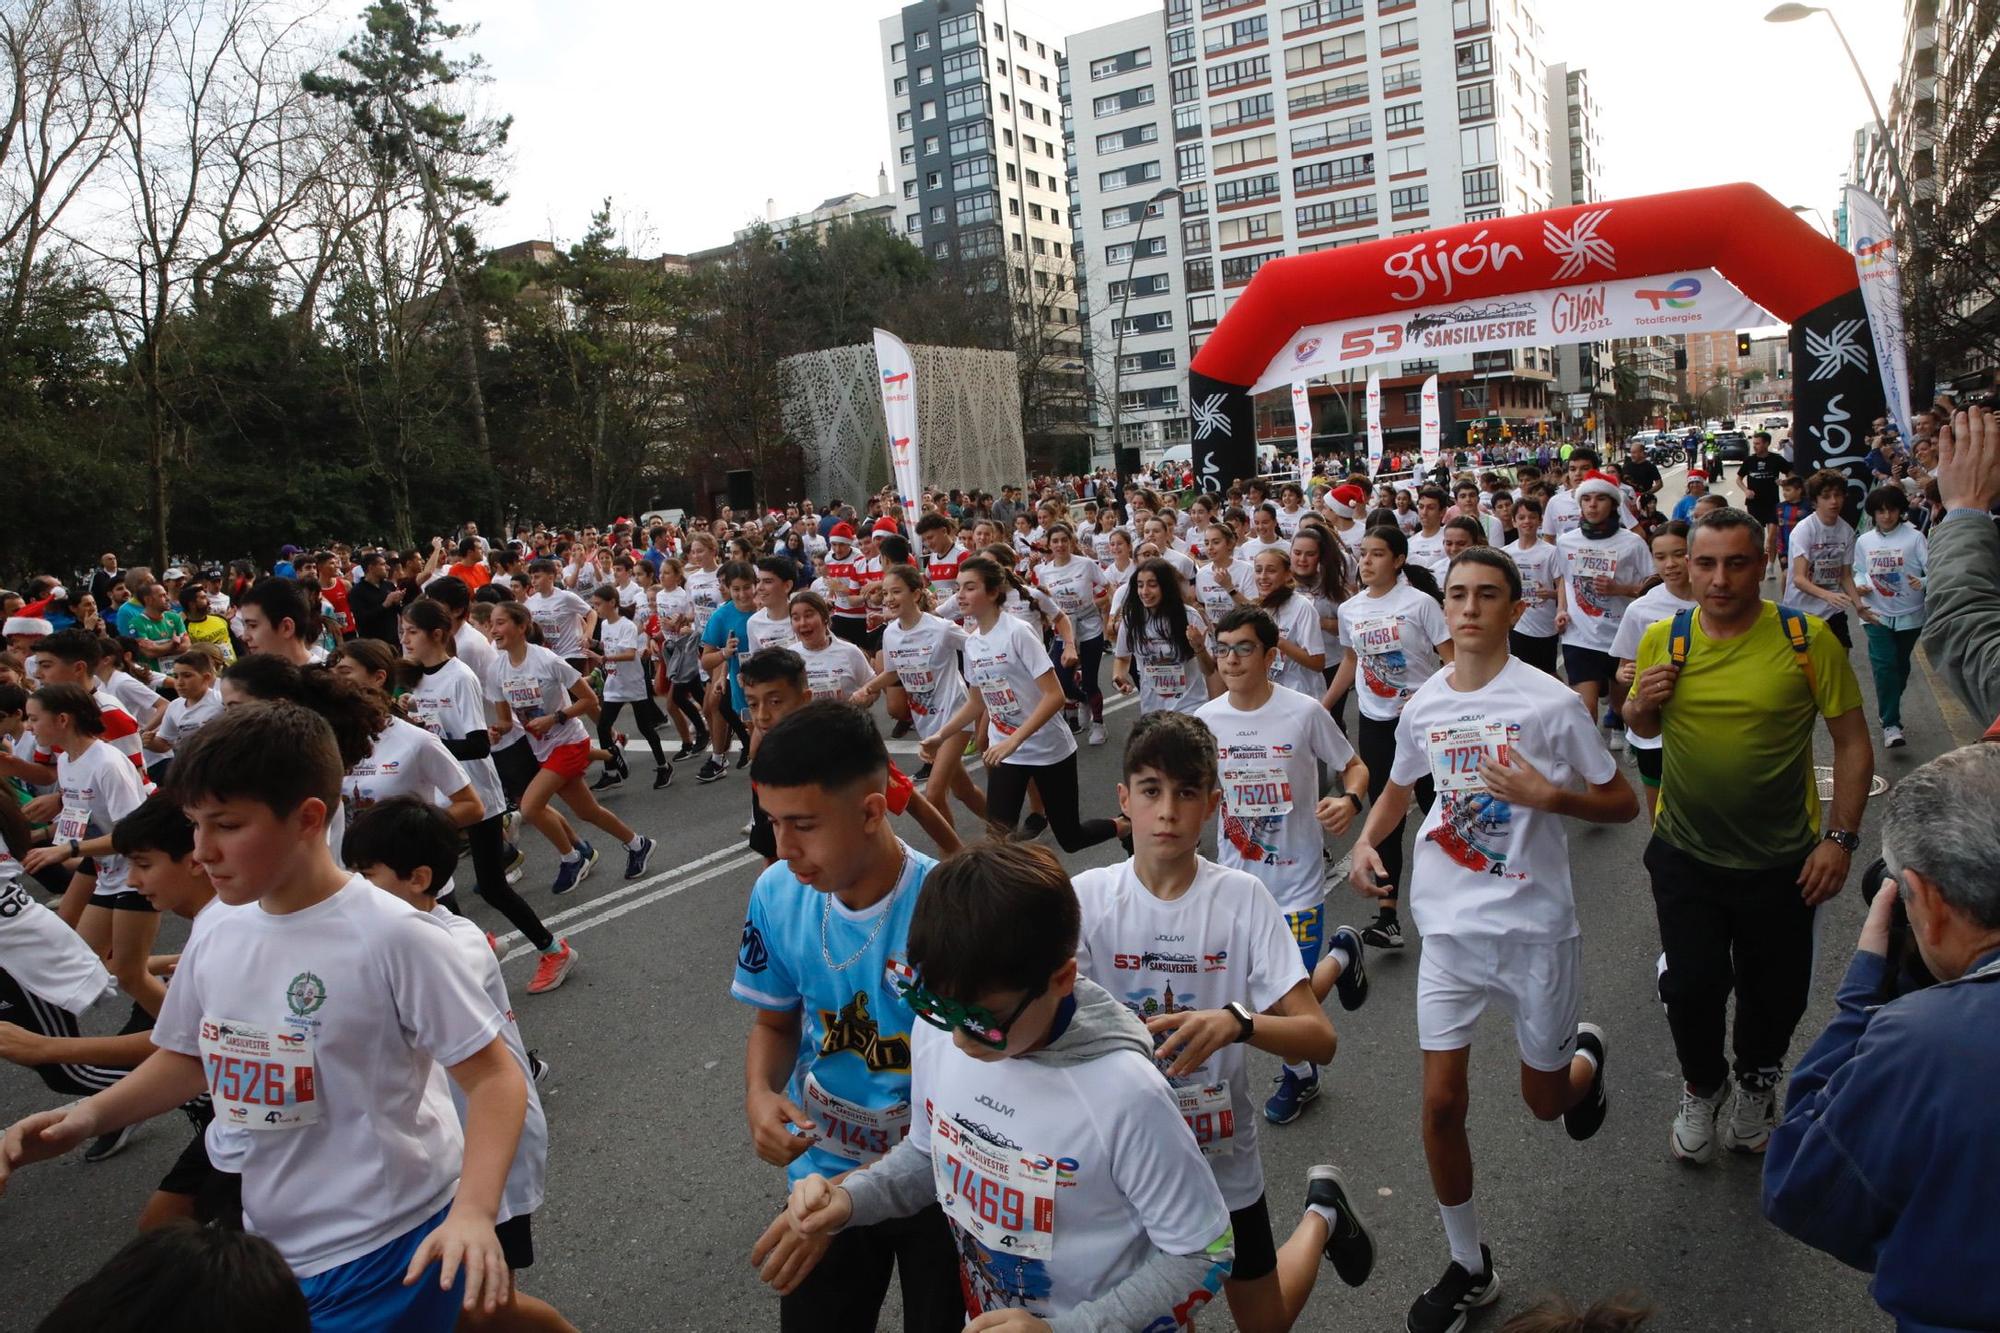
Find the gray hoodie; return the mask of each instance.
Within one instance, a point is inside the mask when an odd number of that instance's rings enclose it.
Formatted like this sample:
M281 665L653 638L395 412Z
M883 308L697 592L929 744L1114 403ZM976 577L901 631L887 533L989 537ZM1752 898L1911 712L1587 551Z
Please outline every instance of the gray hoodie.
M1162 1311L1172 1310L1194 1290L1217 1290L1233 1259L1232 1236L1226 1232L1221 1244L1191 1255L1171 1255L1155 1249L1146 1261L1112 1290L1047 1320L1054 1333L1108 1333L1152 1327ZM1079 1065L1125 1048L1151 1059L1155 1047L1142 1021L1109 993L1088 978L1078 977L1075 988L1076 1006L1068 1026L1054 1042L1019 1059L1060 1066ZM888 1154L865 1169L849 1174L842 1183L853 1201L849 1227L869 1225L889 1218L909 1216L936 1202L930 1156L905 1138Z

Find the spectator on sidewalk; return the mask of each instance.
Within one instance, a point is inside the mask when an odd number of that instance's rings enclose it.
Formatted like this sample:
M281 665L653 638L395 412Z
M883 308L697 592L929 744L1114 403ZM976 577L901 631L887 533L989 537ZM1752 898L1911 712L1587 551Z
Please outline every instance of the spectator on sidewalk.
M1991 1259L1994 1181L2000 1180L2000 1136L1993 1132L1992 1109L2000 1097L2000 881L1993 872L2000 859L2000 747L1981 744L1950 752L1921 767L1892 789L1882 838L1889 877L1879 887L1837 1001L1836 1015L1793 1074L1785 1119L1770 1138L1763 1175L1763 1211L1780 1229L1874 1277L1870 1293L1903 1331L2000 1328L2000 1287L1979 1277ZM1897 996L1893 911L1901 895L1910 940L1939 984Z
M1937 483L1944 512L1929 532L1927 618L1920 642L1930 662L1979 720L2000 727L2000 529L1996 529L1992 509L2000 499L2000 421L1989 408L1975 407L1958 413L1937 431Z

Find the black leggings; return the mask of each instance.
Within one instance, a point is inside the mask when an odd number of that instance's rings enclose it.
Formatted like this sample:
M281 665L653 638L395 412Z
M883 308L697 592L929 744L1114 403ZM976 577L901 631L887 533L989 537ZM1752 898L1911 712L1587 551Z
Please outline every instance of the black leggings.
M1371 807L1388 785L1396 751L1396 720L1376 720L1362 712L1359 718L1357 752L1369 771L1369 798ZM1383 880L1393 888L1400 884L1403 870L1403 832L1407 816L1379 842L1377 851L1384 867ZM1422 813L1427 814L1435 796L1434 782L1427 775L1412 789ZM1393 894L1384 902L1386 906L1394 907L1397 895Z
M670 698L671 705L685 717L691 729L694 743L698 746L706 741L708 730L703 714L701 682L697 679L693 681L677 681L673 683Z
M657 766L663 768L669 764L658 733L658 727L667 721L653 698L649 696L638 700L630 701L635 725L649 745ZM608 750L615 745L613 725L628 701L604 701L598 725L599 744Z
M987 822L1011 833L1017 822L1031 781L1039 791L1046 816L1059 844L1067 853L1079 851L1117 836L1116 824L1110 819L1080 820L1077 754L1073 751L1062 760L1046 765L1028 765L1010 761L987 767Z
M509 859L500 815L496 815L470 827L467 836L475 871L475 887L479 896L498 911L538 949L547 950L553 946L553 936L534 910L515 891L505 878Z
M9 972L0 967L0 1020L11 1022L39 1035L56 1038L74 1038L81 1035L76 1018L68 1011L25 990ZM128 1069L76 1064L44 1064L34 1066L34 1071L51 1091L64 1096L87 1096L108 1088L128 1073ZM150 1019L137 1028L128 1023L126 1031L138 1031L150 1026Z
M1102 721L1104 700L1099 679L1101 661L1105 650L1105 638L1099 636L1091 639L1081 640L1076 644L1079 660L1076 668L1063 667L1058 656L1056 668L1066 696L1073 703L1089 703L1094 720Z

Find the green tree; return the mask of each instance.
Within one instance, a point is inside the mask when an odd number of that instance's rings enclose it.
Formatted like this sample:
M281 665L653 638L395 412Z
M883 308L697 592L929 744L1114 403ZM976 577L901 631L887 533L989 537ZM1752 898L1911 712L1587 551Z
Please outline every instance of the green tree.
M301 82L308 93L342 105L368 146L376 170L385 181L413 182L441 270L443 299L455 333L467 411L482 481L491 476L492 452L480 370L480 332L468 306L461 277L476 249L470 218L479 207L496 205L504 200L491 177L480 174L488 159L504 147L512 118L481 119L446 104L447 91L479 74L479 57L453 58L444 53L446 44L470 37L476 28L442 21L434 0L378 0L363 11L364 35L339 53L352 77L310 72Z

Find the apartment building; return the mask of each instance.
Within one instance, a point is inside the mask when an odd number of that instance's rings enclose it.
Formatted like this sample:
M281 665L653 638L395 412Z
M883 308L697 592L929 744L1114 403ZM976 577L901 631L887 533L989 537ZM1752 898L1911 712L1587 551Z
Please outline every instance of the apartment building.
M1556 178L1555 207L1596 202L1603 200L1601 111L1586 71L1552 63L1545 73L1550 108L1551 156ZM1607 406L1615 394L1615 361L1607 342L1556 345L1554 349L1557 385L1569 434L1584 434L1602 443L1609 431Z
M879 21L898 230L939 263L962 266L969 275L994 274L1006 282L1014 316L1015 341L1034 385L1024 399L1024 427L1033 442L1083 434L1086 384L1077 311L1061 90L1066 65L1057 30L1007 0L922 0Z
M1075 243L1085 275L1088 354L1098 391L1092 404L1103 457L1114 434L1150 450L1185 438L1186 364L1232 301L1269 259L1551 207L1570 186L1571 162L1557 157L1556 122L1568 123L1567 96L1551 98L1543 31L1529 0L1166 0L1161 11L1070 37L1075 148ZM1527 429L1551 415L1556 365L1552 349L1538 348L1384 365L1384 425L1393 443L1414 441L1418 432L1417 388L1435 370L1447 386L1447 421ZM1259 405L1259 439L1289 442L1292 429L1290 400ZM1357 398L1359 374L1349 386L1314 385L1315 401ZM1344 426L1345 412L1316 407L1322 421Z

